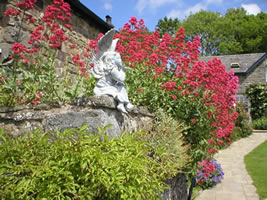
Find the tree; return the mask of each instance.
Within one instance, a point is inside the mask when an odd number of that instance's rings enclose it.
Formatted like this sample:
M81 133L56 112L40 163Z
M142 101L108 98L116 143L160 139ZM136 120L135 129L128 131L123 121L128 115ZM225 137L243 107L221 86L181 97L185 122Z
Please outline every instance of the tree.
M227 14L223 15L217 12L206 11L202 10L194 14L190 14L187 18L178 24L172 23L171 19L165 17L164 20L159 20L156 30L159 30L162 36L165 31L173 35L176 29L181 26L185 28L186 35L185 39L188 41L192 41L195 36L199 36L201 44L201 55L217 55L250 53L267 52L267 13L262 12L256 15L249 15L244 8L232 8L227 10Z
M266 32L267 26L265 23L267 19L266 17L266 13L261 13L255 16L253 15L248 15L244 8L230 8L227 12L223 18L222 23L219 30L218 29L220 39L220 43L218 47L220 53L225 54L247 53L251 53L262 52L266 51L266 46L263 46L264 40L266 41Z
M174 19L165 17L164 18L159 20L156 26L156 30L158 30L160 34L160 38L161 37L166 33L167 33L172 36L174 36L176 33L178 29L181 25L181 24L177 18Z
M192 41L192 40L195 36L199 36L200 37L201 47L201 55L216 55L218 50L218 46L219 40L217 32L218 28L218 24L219 24L221 20L221 16L219 12L213 13L215 12L201 10L197 13L193 14L191 14L184 20L182 25L185 29L186 33L186 39Z

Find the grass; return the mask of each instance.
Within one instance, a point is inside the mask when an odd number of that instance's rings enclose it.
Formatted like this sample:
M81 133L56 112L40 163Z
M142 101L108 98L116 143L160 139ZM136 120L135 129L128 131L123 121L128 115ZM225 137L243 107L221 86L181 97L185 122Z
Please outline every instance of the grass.
M262 199L267 198L267 139L266 141L257 147L252 151L245 156L245 162L247 170L249 174L252 178L253 182L257 189L257 193L259 194L261 200Z

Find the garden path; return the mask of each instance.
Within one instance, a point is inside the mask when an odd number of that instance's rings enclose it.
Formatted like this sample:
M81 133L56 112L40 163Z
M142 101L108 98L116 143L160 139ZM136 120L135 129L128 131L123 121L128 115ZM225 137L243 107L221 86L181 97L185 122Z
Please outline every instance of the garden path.
M267 131L258 132L254 131L253 134L246 138L241 139L235 142L228 148L220 151L215 155L215 159L220 163L224 172L224 177L223 182L210 189L205 190L195 199L200 200L259 200L259 196L256 192L256 189L251 178L248 174L246 170L244 160L244 156L267 139Z

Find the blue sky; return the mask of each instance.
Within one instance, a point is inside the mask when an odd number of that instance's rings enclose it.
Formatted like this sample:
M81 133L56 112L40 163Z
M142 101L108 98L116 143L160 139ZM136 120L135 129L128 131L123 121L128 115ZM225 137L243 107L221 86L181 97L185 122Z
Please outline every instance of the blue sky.
M175 18L177 17L180 21L191 13L195 13L202 9L220 13L224 15L228 8L235 8L244 7L249 14L256 14L260 12L267 12L267 0L80 0L82 3L97 15L104 20L106 15L110 15L112 18L112 23L116 29L120 28L133 16L137 17L137 19L144 19L146 25L150 30L154 30L158 20L164 18L165 16Z

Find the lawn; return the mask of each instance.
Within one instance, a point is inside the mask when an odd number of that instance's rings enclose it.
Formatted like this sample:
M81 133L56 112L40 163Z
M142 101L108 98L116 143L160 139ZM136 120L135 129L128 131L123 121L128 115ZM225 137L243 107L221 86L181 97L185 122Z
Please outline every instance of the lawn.
M257 147L252 151L245 156L245 162L247 170L249 174L252 178L255 185L257 189L257 193L259 194L261 200L262 199L267 198L267 139L266 141Z

